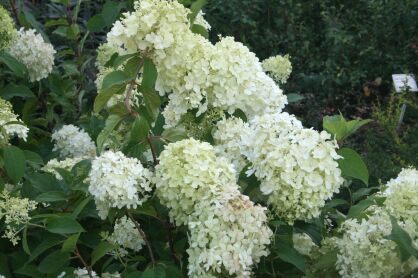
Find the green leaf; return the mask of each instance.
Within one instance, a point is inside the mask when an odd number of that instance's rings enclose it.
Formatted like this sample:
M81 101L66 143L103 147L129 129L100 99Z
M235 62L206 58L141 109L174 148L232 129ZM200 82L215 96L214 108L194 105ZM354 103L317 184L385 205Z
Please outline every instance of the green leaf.
M367 185L368 185L369 173L366 165L359 154L355 151L349 148L343 148L337 151L338 154L344 158L338 160L339 168L341 169L343 177L359 179Z
M26 161L27 163L33 167L38 168L44 164L44 162L41 156L38 154L34 152L26 150L24 150Z
M87 27L90 32L99 32L103 30L107 25L101 14L97 14L92 17L91 17L87 23Z
M14 146L8 146L3 148L4 162L6 171L11 180L16 184L19 182L24 175L26 167L26 163L25 156L24 152L20 149Z
M352 198L354 202L356 202L365 196L371 195L370 194L370 192L377 189L376 187L372 187L368 188L361 188L357 190L357 191L352 194Z
M161 137L169 142L174 142L182 140L187 138L187 134L185 128L180 126L179 127L169 128L164 130L161 136L163 136Z
M155 121L160 111L160 107L161 101L159 96L155 91L151 91L147 90L141 86L139 89L143 96L144 101L145 105L145 109L146 111L153 121Z
M335 268L335 264L337 260L337 250L333 250L329 252L328 252L320 257L318 261L317 261L315 265L315 269L326 269L330 268L333 269Z
M29 255L30 257L31 253L28 245L27 236L27 227L26 225L23 231L22 242L23 251L24 249L25 253Z
M47 274L59 272L62 268L70 262L70 254L68 253L64 253L59 250L50 254L43 259L40 264L38 268L40 272Z
M0 89L0 96L4 99L9 100L14 97L30 98L34 98L35 97L34 93L26 86L11 83Z
M154 64L150 58L144 58L143 73L143 77L141 87L148 91L155 92L155 86L157 78L158 73L156 68Z
M99 244L93 251L91 256L92 260L92 265L93 265L100 259L114 249L115 249L115 246L105 241L103 241L99 243Z
M79 233L84 231L83 227L74 219L70 216L59 216L57 217L48 219L46 225L46 229L52 233L61 234L68 234Z
M301 95L296 93L288 93L290 94L286 94L288 101L288 103L294 103L302 100L305 98Z
M118 68L119 67L123 64L128 60L129 60L134 57L139 57L138 54L139 53L131 53L133 54L128 54L115 57L112 64L114 68Z
M116 92L111 90L105 91L107 92L102 91L97 95L94 102L93 109L95 113L99 113L100 111L107 103L113 95L118 94L123 92L124 88L120 87L122 88L118 88L118 92L117 90Z
M156 210L153 206L148 203L144 203L143 205L137 207L133 212L135 214L140 214L147 215L153 217L158 218L158 214Z
M67 200L68 196L62 191L49 191L51 192L46 192L39 195L34 199L38 202L54 202L63 201Z
M305 260L304 256L297 252L290 242L288 242L285 240L279 239L278 245L276 251L277 255L284 261L289 263L297 267L300 271L305 272Z
M34 278L44 278L44 274L43 276L39 271L37 266L33 265L24 265L24 266L14 271L15 274L18 274L31 277ZM6 274L6 277L15 277L13 276L7 276ZM0 270L1 272L1 268Z
M157 266L151 266L144 271L141 277L142 278L164 278L166 277L166 273L165 269L161 266L159 265L155 265Z
M191 12L192 13L188 15L189 20L191 24L192 26L195 20L197 15L204 6L206 5L207 1L208 0L196 0L191 6L190 8Z
M105 76L103 80L101 90L106 91L114 87L114 86L126 84L133 79L131 79L131 78L122 71L113 71Z
M375 203L373 198L370 198L363 200L358 203L355 205L350 207L349 211L347 215L350 218L357 218L369 207Z
M100 91L100 92L96 97L94 104L94 112L98 113L106 104L113 95L123 93L125 89L127 84L133 79L122 71L113 71L104 77Z
M372 120L368 119L364 120L354 120L348 121L341 115L327 116L323 117L323 128L328 132L334 135L337 140L344 140L349 136L355 133L359 128L372 121Z
M111 133L122 120L124 119L117 115L111 115L107 118L106 122L105 127L98 136L97 139L97 144L98 152L101 153L103 149L104 144Z
M85 207L92 199L92 197L90 196L80 202L77 206L72 213L72 216L75 220L81 212L82 212Z
M4 63L10 70L12 70L15 75L22 78L23 76L24 78L27 74L27 69L25 65L17 60L17 59L5 52L1 51L0 52L0 63Z
M412 256L413 256L418 259L418 250L414 248L412 244L412 240L409 234L404 230L400 227L396 219L396 218L391 215L390 214L390 218L392 226L391 234L385 238L392 240L398 245L398 247L401 257L402 262L404 262L410 258Z
M32 186L38 190L42 192L56 191L60 189L58 182L54 176L48 173L42 174L44 173L32 173L27 175L27 179L30 181Z
M72 235L65 240L62 246L61 250L62 252L66 252L70 253L74 251L80 235L80 233L78 233L73 235Z
M63 238L60 236L52 234L50 234L33 250L31 255L28 261L26 262L28 263L32 262L34 260L44 252L50 248L59 244L62 242L63 242Z
M143 117L142 116L138 116L135 120L134 122L130 133L129 144L134 143L139 143L145 141L150 129L150 127L147 120Z
M201 25L196 24L193 24L192 28L191 26L191 31L196 34L198 34L202 36L207 39L209 38L209 33L207 29Z

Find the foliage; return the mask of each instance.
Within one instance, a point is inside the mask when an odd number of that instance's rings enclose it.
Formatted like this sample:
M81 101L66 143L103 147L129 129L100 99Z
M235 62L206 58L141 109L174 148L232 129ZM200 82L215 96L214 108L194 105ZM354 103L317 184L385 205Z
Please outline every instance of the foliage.
M294 72L286 86L287 92L303 94L307 96L312 95L322 110L326 105L350 115L361 114L358 106L370 105L370 99L387 95L391 86L391 73L417 72L416 51L418 24L415 19L418 12L418 5L416 1L375 0L371 1L339 1L317 0L313 1L287 0L276 1L264 0L233 0L229 1L211 0L205 8L208 20L212 27L212 38L216 39L217 34L231 35L248 45L262 60L274 54L290 54ZM308 102L304 108L318 113L318 107L312 107L312 103ZM312 117L305 117L310 123L314 124Z
M8 47L0 53L0 128L0 277L282 277L309 277L345 275L357 267L356 262L369 261L372 267L384 264L395 275L412 275L417 267L416 223L410 220L418 213L415 202L407 196L416 196L418 171L408 167L416 162L416 127L409 123L414 116L407 115L406 122L411 128L396 139L390 132L379 133L379 121L386 128L393 128L383 117L383 108L378 106L373 120L346 120L342 114L324 117L322 132L306 127L294 116L282 111L287 99L278 85L265 71L284 84L292 68L295 72L286 85L289 103L322 89L318 97L332 98L340 86L357 87L369 78L388 75L388 67L376 67L376 58L384 55L376 48L363 46L383 44L388 51L387 62L399 61L395 51L398 42L379 41L382 36L402 28L401 42L417 28L406 10L414 14L414 2L408 1L395 7L392 1L386 3L393 11L384 10L378 1L352 3L328 2L268 1L268 17L263 16L265 1L207 1L177 1L144 0L140 1L20 1L11 0L5 6L19 28L33 29L20 45L28 45L29 61L54 55L53 69L46 58L37 63L27 62ZM264 70L256 56L243 45L230 38L222 38L214 44L207 41L207 34L224 31L250 45L263 59L285 48L292 58L275 56ZM385 34L377 27L377 22L391 13L405 17L389 23ZM367 241L368 236L381 259L391 258L394 263L375 262ZM370 233L363 233L356 227L377 227L376 243ZM349 236L359 231L365 241L351 242ZM200 12L202 8L207 12L212 31ZM39 46L48 46L48 51L37 57ZM350 252L358 242L364 253ZM409 66L408 55L396 68ZM360 5L365 5L369 19L360 12ZM392 195L386 187L402 188ZM368 30L376 36L365 42ZM390 146L398 156L386 154ZM40 75L30 79L30 71Z

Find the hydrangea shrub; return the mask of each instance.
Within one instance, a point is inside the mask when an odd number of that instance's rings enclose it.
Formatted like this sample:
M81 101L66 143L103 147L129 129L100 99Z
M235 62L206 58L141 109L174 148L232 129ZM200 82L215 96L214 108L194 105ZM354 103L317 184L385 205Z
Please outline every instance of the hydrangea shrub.
M413 168L404 168L400 174L380 188L368 187L368 172L358 153L344 146L344 139L359 128L347 129L343 139L337 132L351 122L327 122L328 132L305 127L295 116L284 111L288 99L280 87L289 78L292 68L288 55L271 57L261 62L246 46L230 37L220 37L214 44L206 37L211 25L205 20L200 0L191 4L161 0L134 1L133 10L115 15L113 22L106 23L109 7L117 11L126 7L107 3L102 12L91 19L85 30L78 25L77 18L81 1L73 10L70 4L65 7L74 17L48 22L48 26L60 25L53 35L66 34L76 52L49 43L43 32L27 29L15 30L8 16L2 28L14 29L13 43L0 53L0 97L0 234L0 277L173 277L397 277L413 275L418 266L417 202L418 172ZM95 61L84 59L83 47L91 31L100 40ZM85 79L85 66L93 63L97 70L91 79ZM107 25L106 36L96 35L104 30L95 26L102 21ZM67 55L74 55L75 61L61 60ZM87 90L94 90L92 97L83 98Z

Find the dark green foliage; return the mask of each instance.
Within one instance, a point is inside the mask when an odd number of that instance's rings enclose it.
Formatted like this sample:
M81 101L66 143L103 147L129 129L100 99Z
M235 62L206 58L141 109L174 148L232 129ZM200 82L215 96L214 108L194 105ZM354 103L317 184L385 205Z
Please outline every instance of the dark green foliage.
M383 80L382 84L369 86L369 91L376 87L377 91L372 93L386 93L391 85L391 73L417 72L417 52L416 48L418 29L418 2L413 0L401 1L390 0L356 1L341 1L319 0L310 1L296 0L232 0L228 1L211 0L205 8L206 17L212 26L212 39L217 40L216 34L229 35L249 46L262 59L277 54L290 54L293 67L293 73L285 88L287 93L297 92L307 95L312 94L317 102L350 111L349 115L355 115L358 102L366 102L363 90L366 85L380 76Z

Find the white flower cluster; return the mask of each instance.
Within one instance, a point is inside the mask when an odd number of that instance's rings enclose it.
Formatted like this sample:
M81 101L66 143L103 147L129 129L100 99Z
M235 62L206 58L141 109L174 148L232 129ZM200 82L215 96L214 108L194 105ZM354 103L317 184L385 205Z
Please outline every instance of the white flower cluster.
M367 219L358 220L354 219L345 220L340 230L344 232L342 238L336 238L336 246L338 251L336 267L342 278L359 278L402 277L418 266L418 260L412 256L408 261L402 262L399 255L397 244L393 241L385 237L391 233L392 228L389 216L385 210L375 207L372 215ZM414 239L418 234L415 222L411 221L405 221L398 224ZM418 246L418 239L413 243L416 249Z
M74 271L73 273L76 278L88 278L92 277L94 278L99 277L96 272L93 271L89 274L88 270L85 268L79 268L75 270ZM90 275L91 273L91 277Z
M148 199L151 191L151 186L150 182L152 173L141 165L140 161L134 158L125 157L122 152L117 152L107 151L100 156L95 158L92 162L92 167L89 176L90 185L89 186L89 191L94 197L97 208L99 212L99 216L103 219L107 218L108 210L113 207L122 208L122 207L135 208L140 205Z
M197 116L206 111L208 107L217 107L230 112L240 109L249 116L282 109L287 101L281 90L270 77L265 74L257 57L242 44L234 41L231 37L223 38L215 46L200 35L192 33L190 29L190 24L187 17L190 11L176 1L150 0L144 0L135 2L135 11L131 13L125 13L123 19L116 22L107 37L110 46L118 49L119 54L142 52L147 51L147 55L151 57L159 72L156 88L161 95L168 94L169 102L163 113L165 117L167 126L176 125L188 110L197 109ZM209 26L201 22L198 15L198 23Z
M262 62L262 66L264 70L270 74L276 82L283 84L286 83L286 82L290 75L292 71L292 66L291 64L289 55L282 56L278 55L276 56L270 57L266 59Z
M82 129L73 125L64 125L63 127L53 133L51 137L54 144L53 151L58 151L61 158L77 158L81 157L90 158L96 156L96 147L94 143L88 134Z
M59 161L60 160L54 159L50 160L42 169L45 173L46 172L53 174L58 180L62 180L62 177L60 173L56 170L57 168L62 169L69 171L78 163L84 159L82 157L78 157L76 158L67 158L63 160Z
M306 256L310 256L312 252L313 248L317 246L313 241L311 237L305 233L293 233L293 238L292 236L293 241L293 245L296 250L301 254Z
M19 120L17 115L13 113L12 107L11 103L1 98L0 99L0 144L7 144L10 138L14 135L26 141L29 130L24 124L21 120Z
M234 275L234 277L251 277L251 267L259 262L261 257L266 256L270 253L266 247L270 244L270 239L273 233L267 225L266 208L253 204L246 195L242 195L237 190L235 194L226 194L220 199L216 200L209 206L204 203L198 204L194 213L196 220L189 222L190 236L189 241L191 246L187 251L189 258L189 277L216 277L220 274Z
M197 204L203 202L210 202L220 196L226 191L236 191L235 172L231 164L225 159L216 156L213 147L209 144L205 142L200 142L194 139L188 139L169 144L159 157L160 162L156 167L155 179L156 189L156 193L162 204L169 208L169 213L172 220L178 225L187 224L190 216L193 212Z
M217 157L214 148L207 143L198 141L194 139L188 139L169 144L160 156L160 162L156 169L156 182L157 194L162 203L170 209L170 217L178 224L187 224L190 231L190 247L187 251L189 255L189 277L213 277L222 273L228 273L237 277L250 277L252 266L258 263L261 257L268 255L267 245L269 245L272 232L267 225L267 219L264 208L253 204L248 197L241 194L236 183L236 174L232 165L225 158Z
M331 198L336 193L343 182L338 164L336 160L340 158L336 153L337 145L335 141L330 140L332 136L324 131L320 133L314 130L303 128L302 124L293 116L286 113L276 113L257 116L246 125L240 120L232 118L222 121L218 124L219 132L214 132L214 138L219 144L217 148L224 149L227 155L240 166L242 158L238 153L243 154L252 165L247 173L254 174L261 182L261 191L268 196L268 202L273 208L277 215L292 223L296 220L307 220L319 215L321 209L324 205L326 200Z
M116 220L113 233L106 239L113 244L119 246L118 253L123 255L128 253L125 249L130 249L136 252L140 251L145 243L142 237L136 227L134 222L130 219L125 216L117 220Z
M51 44L44 41L44 40L40 34L36 34L34 28L26 31L22 28L18 32L14 40L10 46L9 52L13 56L27 67L29 76L31 82L38 81L47 77L51 73L54 62L54 55L56 52Z
M92 269L91 274L91 276L89 274L88 270L85 268L79 268L74 270L73 275L69 275L68 277L82 278L91 278L91 277L95 278L100 278L98 277L105 278L120 278L121 276L120 274L116 272L114 273L104 273L100 276L94 271ZM67 277L65 272L63 272L56 278L62 278Z
M384 205L388 209L389 213L396 217L400 219L411 219L418 223L418 170L411 168L404 168L400 173L397 178L390 180L387 184L387 189L382 193L386 198Z
M386 237L391 233L392 228L389 215L394 216L401 228L405 230L412 239L412 244L414 248L418 248L418 234L417 223L418 207L417 203L418 177L418 171L412 168L407 168L402 170L398 177L389 181L386 190L377 194L386 197L383 207L372 206L366 211L371 215L366 219L359 220L353 219L346 220L342 225L340 230L343 234L341 238L335 238L335 245L338 251L337 269L342 277L356 277L360 278L367 277L402 277L418 267L418 259L412 257L408 260L402 263L398 250L397 244Z
M26 198L12 197L6 189L0 195L0 220L4 218L4 222L6 226L5 234L2 236L9 239L13 245L17 245L18 241L20 240L19 233L23 228L30 220L29 212L37 208L36 207L37 203Z
M246 166L247 162L245 158L242 154L242 143L249 134L249 126L242 119L233 117L228 119L225 118L217 122L215 131L213 133L213 137L215 140L216 145L215 146L216 151L221 155L229 159L231 163L233 163L237 172L240 173L243 169Z

